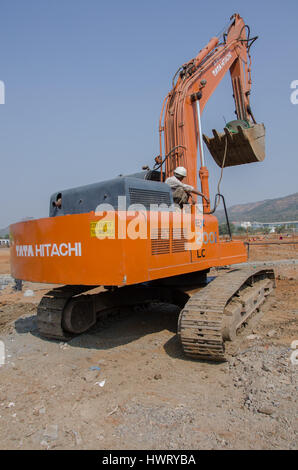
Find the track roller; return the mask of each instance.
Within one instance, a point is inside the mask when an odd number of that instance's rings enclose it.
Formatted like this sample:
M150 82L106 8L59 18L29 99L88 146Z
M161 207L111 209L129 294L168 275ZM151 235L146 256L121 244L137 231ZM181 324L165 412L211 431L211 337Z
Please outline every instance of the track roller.
M238 329L262 304L275 286L274 270L270 269L263 269L243 268L233 270L218 277L212 282L191 297L180 313L178 324L178 332L185 354L194 358L215 361L225 361L225 341L235 339Z

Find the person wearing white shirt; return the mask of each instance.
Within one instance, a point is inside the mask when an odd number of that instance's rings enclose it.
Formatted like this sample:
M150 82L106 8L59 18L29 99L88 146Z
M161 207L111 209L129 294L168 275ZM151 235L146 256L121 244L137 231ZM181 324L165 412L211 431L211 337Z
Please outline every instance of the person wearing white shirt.
M192 194L195 194L205 198L209 202L206 197L192 186L186 184L182 182L187 175L187 170L183 167L177 167L174 171L174 175L166 179L165 183L171 187L173 193L173 197L174 203L178 204L182 208L184 204L187 204L190 196L192 199Z

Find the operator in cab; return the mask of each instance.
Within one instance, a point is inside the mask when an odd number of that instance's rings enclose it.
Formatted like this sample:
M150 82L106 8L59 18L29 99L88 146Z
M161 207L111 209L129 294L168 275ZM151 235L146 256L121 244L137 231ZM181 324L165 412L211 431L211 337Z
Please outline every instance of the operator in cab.
M198 195L204 198L209 202L207 198L200 192L193 187L182 182L187 175L187 170L183 167L177 167L174 171L174 175L166 179L165 183L171 187L173 193L173 197L174 203L178 204L182 209L184 204L188 204L190 196L193 204L195 202L192 197L192 193Z

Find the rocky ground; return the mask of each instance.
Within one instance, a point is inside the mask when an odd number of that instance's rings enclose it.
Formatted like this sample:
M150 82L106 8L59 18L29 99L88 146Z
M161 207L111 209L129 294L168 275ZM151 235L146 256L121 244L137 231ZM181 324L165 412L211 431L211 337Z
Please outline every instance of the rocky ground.
M291 343L298 339L297 306L298 265L277 267L277 288L260 313L255 316L247 327L242 329L235 343L228 345L228 362L219 364L189 360L184 357L176 334L178 311L173 307L157 305L147 312L128 311L122 319L113 321L104 329L96 328L66 344L40 338L36 328L36 307L47 286L26 283L21 293L15 293L9 283L0 292L0 339L5 343L6 363L0 367L0 449L255 449L297 449L297 364L290 360L294 353ZM271 247L271 258L266 251L262 259L263 247L251 247L251 260L281 258L277 247ZM290 247L282 258L297 258L297 253ZM2 274L10 274L3 266L8 263L2 251Z

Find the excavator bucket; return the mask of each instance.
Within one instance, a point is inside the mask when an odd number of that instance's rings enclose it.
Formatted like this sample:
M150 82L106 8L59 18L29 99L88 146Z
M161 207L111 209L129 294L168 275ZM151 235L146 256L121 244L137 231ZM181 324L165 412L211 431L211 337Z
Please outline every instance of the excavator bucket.
M216 163L221 167L225 167L263 161L265 157L265 127L263 123L251 125L246 121L241 121L237 120L229 122L224 129L224 133L219 133L215 130L212 130L214 137L209 139L206 135L203 135L203 139Z

